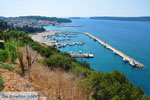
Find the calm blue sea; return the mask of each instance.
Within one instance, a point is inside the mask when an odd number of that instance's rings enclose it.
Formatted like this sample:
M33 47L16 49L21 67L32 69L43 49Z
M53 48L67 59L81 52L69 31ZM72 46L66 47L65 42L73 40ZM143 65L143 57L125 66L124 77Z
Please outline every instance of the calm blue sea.
M140 69L131 67L128 63L124 63L121 57L117 56L118 55L113 54L113 52L105 48L99 44L91 38L82 34L78 34L78 38L72 38L72 40L68 41L63 41L60 43L65 42L63 43L70 42L76 42L85 41L86 43L85 45L81 46L68 46L64 48L59 49L64 52L80 52L78 51L87 52L89 51L94 54L94 58L86 59L77 59L80 60L85 60L90 64L93 69L103 72L111 72L115 70L118 70L124 73L129 80L132 81L135 86L141 86L148 95L150 95L150 22L127 21L123 21L105 20L84 19L73 19L72 22L67 24L76 25L81 25L85 27L58 27L46 26L45 28L48 30L56 30L71 31L88 32L111 45L145 65L145 69Z

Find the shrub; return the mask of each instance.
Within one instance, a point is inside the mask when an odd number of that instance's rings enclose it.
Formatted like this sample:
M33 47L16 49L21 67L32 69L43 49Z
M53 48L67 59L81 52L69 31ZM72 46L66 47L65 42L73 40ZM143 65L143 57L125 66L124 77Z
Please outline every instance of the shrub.
M0 92L4 87L4 82L0 74Z
M80 75L85 77L89 75L90 73L91 75L92 70L83 66L76 62L72 62L72 67L69 71L69 72L73 72L75 75L80 76Z
M8 52L4 50L0 50L0 62L6 62L8 58Z
M18 56L18 52L17 51L15 52L10 52L9 55L10 55L9 58L10 62L13 63L14 63Z
M16 42L10 43L12 42L6 42L5 45L6 48L5 48L8 54L8 58L11 63L14 63L18 56L18 53L16 48L17 48L18 43Z
M9 69L9 70L13 70L18 73L21 72L14 67L10 65L6 64L2 64L1 66L0 64L0 68Z
M55 54L45 60L45 64L48 65L48 66L53 68L54 67L60 67L65 70L68 71L71 67L71 62L72 62L70 57L64 56L63 54L59 53L57 54Z
M90 94L92 93L91 97L95 100L137 100L137 99L142 97L144 94L143 90L139 87L134 87L131 82L128 81L128 80L123 73L120 73L119 71L115 71L111 73L105 73L107 74L96 72L94 72L87 77L83 82L83 87L85 88L86 92Z

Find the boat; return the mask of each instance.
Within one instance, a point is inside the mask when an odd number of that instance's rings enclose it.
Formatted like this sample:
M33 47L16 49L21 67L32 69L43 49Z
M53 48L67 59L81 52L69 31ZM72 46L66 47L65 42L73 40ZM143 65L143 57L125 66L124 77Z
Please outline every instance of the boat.
M132 66L136 66L135 61L133 60L131 60L130 63Z
M115 50L112 52L115 54L117 54Z
M95 37L93 40L96 41Z
M127 62L129 61L125 58L123 58L124 63L125 62Z
M79 54L82 54L82 51L79 51Z

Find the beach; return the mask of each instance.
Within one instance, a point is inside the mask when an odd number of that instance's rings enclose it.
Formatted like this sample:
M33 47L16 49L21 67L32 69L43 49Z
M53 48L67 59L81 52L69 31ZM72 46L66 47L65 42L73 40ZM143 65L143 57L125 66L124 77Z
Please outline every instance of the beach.
M55 40L51 41L53 40L47 40L46 37L49 36L55 35L58 31L53 31L47 30L44 32L37 33L33 34L30 34L30 37L35 41L40 42L38 43L43 43L50 46L53 44L51 43Z

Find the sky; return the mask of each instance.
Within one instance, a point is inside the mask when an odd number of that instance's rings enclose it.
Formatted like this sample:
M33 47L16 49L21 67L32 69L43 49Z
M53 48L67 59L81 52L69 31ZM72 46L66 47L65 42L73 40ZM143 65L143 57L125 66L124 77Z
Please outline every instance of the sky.
M100 16L143 16L150 16L150 0L0 0L0 16L11 17L23 16L32 15L36 15L54 17L81 17Z

